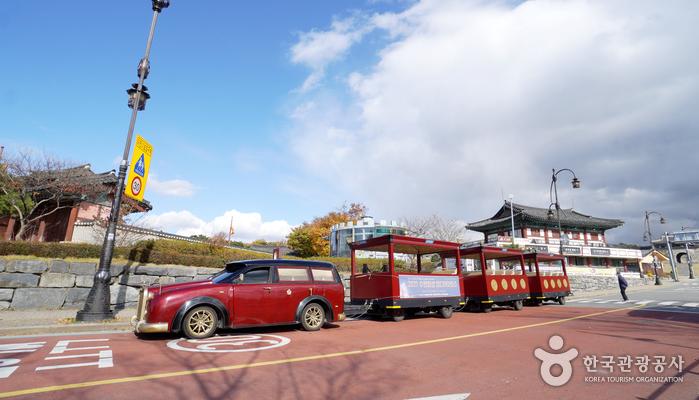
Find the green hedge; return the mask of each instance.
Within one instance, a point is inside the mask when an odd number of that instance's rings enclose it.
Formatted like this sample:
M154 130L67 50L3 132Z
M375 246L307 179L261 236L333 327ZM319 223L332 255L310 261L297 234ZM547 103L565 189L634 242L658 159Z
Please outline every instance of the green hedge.
M115 249L114 257L131 260L140 263L169 264L219 268L229 261L271 258L271 254L267 254L241 249L234 249L212 246L207 244L168 240L149 240L139 242L130 247L119 247ZM101 253L101 245L47 242L5 241L0 241L0 256L21 255L51 258L99 258ZM350 272L350 258L314 257L309 260L330 262L336 265L340 272ZM388 260L382 259L357 259L357 268L361 271L362 266L365 262L372 271L379 271ZM396 260L396 267L400 270L404 268L403 262ZM288 256L284 258L297 259L299 258Z

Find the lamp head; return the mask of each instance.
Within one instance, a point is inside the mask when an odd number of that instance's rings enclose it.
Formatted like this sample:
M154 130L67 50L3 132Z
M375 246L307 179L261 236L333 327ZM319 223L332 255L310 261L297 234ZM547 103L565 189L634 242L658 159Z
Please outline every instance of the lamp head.
M547 217L548 219L552 219L554 216L554 215L553 211L549 208L547 212Z
M661 216L660 220L660 224L665 224L666 222L666 221L663 216L662 218Z
M131 88L127 90L128 97L128 107L133 109L135 102L136 104L136 99L140 97L138 107L138 111L144 110L146 101L151 97L147 92L147 86L143 85L140 92L141 96L139 96L138 85L134 83Z
M572 183L572 187L575 189L577 189L581 187L581 183L579 179L576 177L574 177L571 183Z
M160 12L165 8L169 7L170 0L152 0L152 7L153 11Z

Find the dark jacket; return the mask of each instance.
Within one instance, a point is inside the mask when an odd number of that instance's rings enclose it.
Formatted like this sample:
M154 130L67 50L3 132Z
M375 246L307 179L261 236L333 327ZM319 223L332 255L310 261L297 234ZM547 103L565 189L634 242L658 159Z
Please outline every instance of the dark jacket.
M624 277L620 274L618 276L617 274L619 286L621 289L625 289L628 287L628 283Z

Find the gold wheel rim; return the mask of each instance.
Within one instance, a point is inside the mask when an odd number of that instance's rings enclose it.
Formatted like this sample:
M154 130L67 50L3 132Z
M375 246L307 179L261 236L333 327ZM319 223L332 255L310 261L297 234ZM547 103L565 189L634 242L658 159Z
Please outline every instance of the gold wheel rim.
M189 317L188 324L189 330L193 333L197 335L203 335L209 333L214 327L214 315L210 310L202 309L198 310Z
M307 326L314 328L321 326L323 319L323 313L322 309L318 306L314 305L314 306L309 307L304 315L304 320Z

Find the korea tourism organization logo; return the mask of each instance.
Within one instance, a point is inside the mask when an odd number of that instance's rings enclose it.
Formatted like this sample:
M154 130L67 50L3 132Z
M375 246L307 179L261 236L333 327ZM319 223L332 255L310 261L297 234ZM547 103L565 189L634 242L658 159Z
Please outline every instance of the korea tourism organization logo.
M173 340L167 343L167 347L175 350L191 352L214 353L230 353L260 351L284 346L292 342L289 338L277 335L263 334L257 334L253 335L217 336L201 340L193 339L181 339Z
M586 373L583 378L585 383L681 383L685 379L682 375L684 360L682 355L629 355L607 355L586 354L581 357ZM540 361L539 373L543 381L548 385L554 387L562 386L569 382L573 376L573 362L579 355L578 348L571 347L564 351L564 339L558 335L552 335L547 342L550 349L539 347L534 350L534 357Z
M573 371L572 364L572 360L578 356L578 350L574 348L559 353L553 352L549 352L542 348L536 348L534 353L535 357L541 361L540 370L541 377L548 385L556 387L564 385L571 379ZM564 345L563 337L556 335L552 335L549 339L548 343L550 348L555 351L560 351ZM561 370L560 374L554 375L553 370L556 365Z

